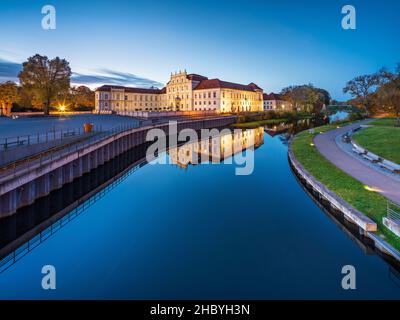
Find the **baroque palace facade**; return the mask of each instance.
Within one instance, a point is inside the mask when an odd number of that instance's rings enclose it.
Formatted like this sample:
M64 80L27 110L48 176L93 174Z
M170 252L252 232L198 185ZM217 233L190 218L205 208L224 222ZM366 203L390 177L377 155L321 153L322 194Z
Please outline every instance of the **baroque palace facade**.
M228 82L217 79L209 79L203 76L195 74L188 74L185 71L177 73L171 74L170 80L163 89L151 88L147 89L108 85L104 85L96 89L95 100L95 105L96 111L112 111L119 112L142 111L154 112L169 111L214 111L220 113L247 111L263 111L263 90L254 83L246 85Z

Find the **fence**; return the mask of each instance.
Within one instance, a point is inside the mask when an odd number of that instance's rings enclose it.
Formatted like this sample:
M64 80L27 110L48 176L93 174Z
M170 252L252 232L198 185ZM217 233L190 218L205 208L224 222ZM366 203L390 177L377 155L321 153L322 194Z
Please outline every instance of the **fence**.
M400 205L388 200L387 203L387 217L392 221L400 223Z
M154 118L183 117L188 116L192 117L213 116L222 115L216 111L212 110L205 110L203 111L162 111L158 112L144 111L118 111L116 112L118 115L136 117L149 118Z
M15 177L18 171L23 170L29 171L36 167L55 160L60 159L68 155L72 152L76 152L82 150L95 143L127 130L137 128L141 125L138 123L135 124L123 125L118 126L106 131L101 131L89 137L85 137L83 141L77 142L75 141L59 147L56 147L36 155L17 161L5 166L0 167L0 184L4 178L9 179Z
M85 131L81 128L73 128L75 129L53 130L49 131L40 133L24 135L13 137L0 138L0 150L5 150L14 147L28 146L32 144L47 143L53 141L62 140L74 136L81 136ZM102 126L95 126L92 131L102 131Z
M77 217L94 204L122 182L130 175L144 165L144 163L140 163L135 166L111 182L104 188L82 203L78 203L77 207L36 235L17 249L10 253L0 260L0 273L2 273L46 240L55 233Z

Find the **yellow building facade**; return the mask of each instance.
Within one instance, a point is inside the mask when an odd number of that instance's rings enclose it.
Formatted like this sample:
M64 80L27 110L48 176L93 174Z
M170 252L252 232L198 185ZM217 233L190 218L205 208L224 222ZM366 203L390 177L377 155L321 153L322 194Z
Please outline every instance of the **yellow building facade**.
M136 88L108 85L104 85L96 89L95 100L95 109L99 112L105 111L110 112L126 112L143 111L150 112L173 111L214 111L218 113L224 113L250 111L263 111L263 90L254 83L246 85L223 81L218 79L209 79L203 76L195 74L189 74L185 71L171 74L170 79L163 89L153 88L146 89L142 88Z
M243 130L236 130L229 133L223 133L217 136L208 139L186 144L182 146L171 148L168 152L171 163L176 165L182 168L186 168L190 165L196 165L206 161L214 163L219 163L246 149L252 148L256 149L264 143L264 127L259 128Z

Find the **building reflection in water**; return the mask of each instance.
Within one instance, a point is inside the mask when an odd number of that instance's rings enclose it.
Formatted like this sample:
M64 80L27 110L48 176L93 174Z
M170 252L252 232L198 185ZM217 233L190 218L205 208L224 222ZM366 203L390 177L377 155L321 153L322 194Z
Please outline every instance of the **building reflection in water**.
M223 162L227 164L232 164L232 157L244 151L245 150L256 149L264 143L264 127L258 127L260 128L241 130L237 129L235 130L225 129L216 134L212 135L208 139L204 139L194 142L189 142L179 147L171 148L168 152L170 158L170 162L182 168L186 168L190 165L196 165L200 163L213 163L217 164Z

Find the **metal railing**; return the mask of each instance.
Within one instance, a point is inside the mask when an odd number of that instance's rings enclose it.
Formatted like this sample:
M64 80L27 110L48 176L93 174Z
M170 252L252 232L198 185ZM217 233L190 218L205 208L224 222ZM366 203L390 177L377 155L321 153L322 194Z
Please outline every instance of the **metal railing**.
M135 123L133 124L121 125L114 127L109 130L96 133L89 137L86 135L81 141L77 141L61 146L52 148L31 157L16 161L6 166L0 167L0 183L6 179L15 177L19 172L23 171L27 172L44 164L63 158L73 152L78 152L82 151L89 146L123 132L140 127L140 123Z
M29 253L30 252L66 225L73 220L90 207L125 180L130 175L136 171L144 165L144 162L136 165L132 168L106 186L106 187L98 192L88 199L77 205L74 209L58 220L39 233L12 252L0 260L0 274L6 270Z
M83 129L79 127L80 128L70 128L59 130L51 130L44 132L38 132L34 134L21 135L17 136L11 137L0 138L0 150L6 150L10 148L15 147L28 146L33 144L46 143L53 141L57 141L65 139L69 137L79 136L85 133ZM102 125L93 127L93 131L98 132L102 132Z
M400 205L397 204L389 200L387 202L387 217L393 221L396 222L400 222Z

